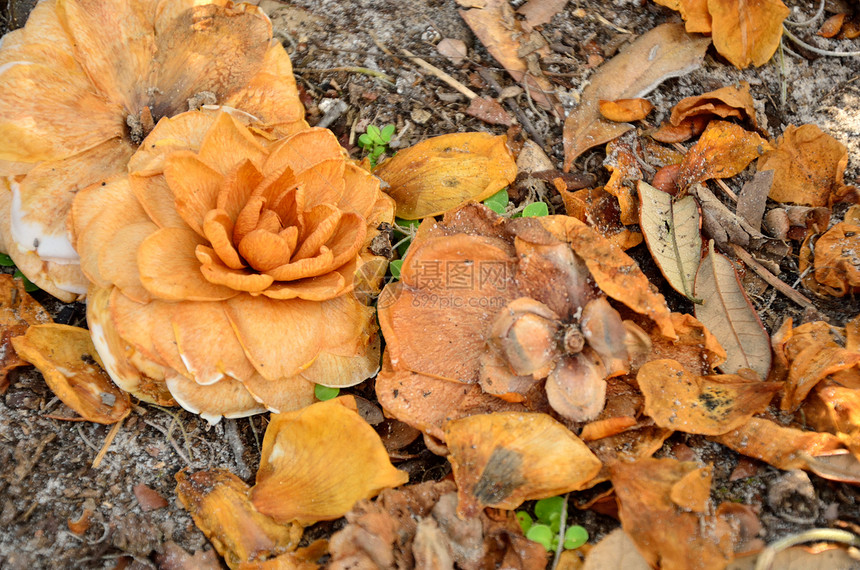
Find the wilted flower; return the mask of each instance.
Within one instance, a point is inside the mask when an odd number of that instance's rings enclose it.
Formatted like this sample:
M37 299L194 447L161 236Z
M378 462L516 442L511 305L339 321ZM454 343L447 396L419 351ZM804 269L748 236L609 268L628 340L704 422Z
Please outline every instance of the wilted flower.
M278 42L272 40L271 22L258 7L226 1L144 0L132 3L97 0L44 0L37 5L24 28L4 35L0 54L0 242L24 274L41 287L66 302L86 293L87 283L67 234L66 218L76 192L125 171L130 155L160 119L206 105L220 105L238 108L254 116L265 131L281 137L307 127L287 54Z
M110 375L121 387L144 400L166 402L173 400L213 421L222 415L234 417L268 410L289 411L313 402L313 384L352 386L373 375L379 367L379 342L373 309L359 302L354 293L355 277L367 269L367 262L382 263L367 251L380 223L393 221L394 202L379 190L379 181L351 162L331 131L310 128L274 142L227 112L193 111L160 121L129 162L129 174L78 192L70 217L82 270L93 283L88 296L88 320L97 349Z
M666 335L674 335L664 298L650 289L647 279L628 257L580 221L563 216L506 220L482 205L472 204L446 214L443 222L424 221L403 263L400 281L386 287L379 304L380 323L387 345L385 363L376 383L380 402L395 417L440 437L440 423L497 407L496 399L534 411L552 411L572 421L591 420L603 410L607 378L628 373L632 357L650 351L649 337L631 321L625 321L607 299L603 291L658 322ZM444 415L430 411L435 406L446 406Z

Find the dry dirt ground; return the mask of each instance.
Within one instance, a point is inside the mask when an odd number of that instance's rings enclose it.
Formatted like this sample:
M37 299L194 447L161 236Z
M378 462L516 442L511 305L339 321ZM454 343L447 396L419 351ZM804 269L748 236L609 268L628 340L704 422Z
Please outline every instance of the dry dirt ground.
M0 397L0 568L11 570L45 568L167 568L175 544L190 552L212 549L174 497L174 475L181 469L228 468L250 482L256 469L266 417L224 421L213 428L187 412L139 405L125 422L98 468L91 468L109 427L54 418L72 415L50 392L39 374L29 367L14 372L10 389ZM468 100L400 55L403 47L445 71L482 96L498 97L500 88L515 85L472 34L458 14L456 0L296 0L288 5L268 1L277 33L292 56L312 125L323 121L360 157L355 141L368 125L396 124L394 148L402 148L432 135L471 130L506 132L464 114ZM742 80L749 81L770 135L777 135L789 124L816 123L850 148L846 183L857 184L860 157L860 59L822 57L788 44L796 52L757 69L735 70L711 50L702 68L682 78L668 80L648 97L657 106L651 121L660 122L678 100ZM753 476L733 481L727 479L741 458L723 447L677 433L658 454L671 457L692 450L694 459L715 464L714 492L720 500L734 500L760 507L765 540L770 541L805 528L830 525L835 519L860 526L860 489L828 482L812 477L814 496L791 495L788 503L770 503L766 498L785 473L757 464ZM543 68L556 84L563 102L573 104L591 72L588 55L610 58L619 46L660 23L679 20L675 14L646 0L572 0L542 31L557 56ZM531 106L522 94L513 101L544 140L546 152L560 165L562 157L561 124ZM770 330L789 315L803 319L796 307L769 290L753 298ZM414 482L445 476L446 463L417 446L407 467ZM612 519L588 511L572 513L571 524L583 524L596 540L618 524ZM468 59L456 66L438 53L435 44L442 38L462 39L468 45ZM39 297L60 323L82 324L84 305L61 305L43 295ZM1 2L4 29L24 25L28 1ZM594 150L577 159L576 167L606 181L602 150ZM857 298L821 307L839 325L859 311ZM858 50L857 42L813 38L811 27L796 32L825 49L841 51ZM817 9L813 2L788 1L794 21L808 19ZM87 508L93 512L89 528L81 537L69 531L68 522L78 519ZM656 280L660 275L647 264L648 253L632 252ZM316 538L339 526L334 522L309 531ZM354 390L372 399L372 381ZM789 263L782 277L791 284L797 277ZM164 498L161 506L139 486L145 486ZM676 309L690 311L680 300Z

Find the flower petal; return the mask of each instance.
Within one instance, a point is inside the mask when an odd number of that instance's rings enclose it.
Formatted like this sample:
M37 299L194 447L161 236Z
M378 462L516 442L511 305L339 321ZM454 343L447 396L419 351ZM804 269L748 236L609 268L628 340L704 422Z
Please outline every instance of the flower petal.
M605 369L599 361L582 353L563 358L548 377L546 383L546 393L550 404L554 410L566 418L576 422L592 420L603 410L606 399L606 392Z
M302 230L301 243L298 249L292 256L292 260L296 261L314 256L319 253L320 247L326 244L335 232L342 215L338 209L330 204L321 204L304 213L305 226Z
M242 381L245 387L257 401L261 402L268 410L274 413L290 412L302 409L312 404L316 401L314 384L299 376L288 377L272 381L266 379L255 373Z
M261 229L255 229L243 237L239 244L239 251L248 264L258 271L265 272L280 267L289 263L294 243L276 233Z
M266 411L265 407L258 403L241 383L231 378L225 378L213 384L203 386L179 374L174 373L167 375L165 382L171 394L180 406L189 411L199 415L213 425L219 422L221 417L234 418L239 418L261 413Z
M250 196L243 206L236 219L234 226L232 239L234 243L240 243L246 235L257 227L265 204L265 198L258 196Z
M233 221L225 210L217 209L213 209L206 213L203 226L204 234L207 239L220 260L228 267L232 269L243 269L245 265L232 243L232 237L234 226Z
M154 297L165 300L211 301L229 299L238 293L227 287L211 283L205 279L200 270L200 263L195 256L195 248L203 241L192 231L179 228L162 228L148 237L141 245L138 251L138 262L142 284Z
M226 174L216 200L216 207L225 211L230 218L235 222L245 204L253 191L262 181L262 175L259 171L251 162L246 160L239 164L232 170Z
M200 269L205 279L211 283L225 286L236 291L242 291L256 293L266 290L274 281L272 277L247 269L232 269L223 264L212 249L202 245L198 245L196 251L197 260L202 264Z
M334 134L327 129L312 128L297 133L281 141L272 147L270 155L263 167L263 174L268 178L272 176L279 176L288 168L296 175L314 167L321 162L332 159L343 159L343 151Z
M345 163L342 158L338 158L320 162L313 167L295 175L296 183L304 186L305 195L307 200L305 208L310 209L317 205L327 203L336 204L341 200L345 189L344 177Z
M124 295L119 289L114 287L111 291L109 303L110 319L121 339L144 357L157 365L166 366L166 362L158 355L153 339L154 315L153 308L158 301L153 301L149 303L140 303L133 301Z
M141 222L122 227L110 237L108 241L102 244L102 249L98 257L99 275L121 289L123 294L135 301L145 303L151 299L147 291L141 283L139 270L135 253L145 239L158 230L158 226L150 222Z
M286 300L271 300L264 296L253 297L247 294L241 294L228 300L225 309L237 336L254 368L268 381L294 376L311 364L323 345L329 324L324 320L321 304L300 299Z
M343 388L357 385L377 374L380 368L381 344L381 337L375 333L367 346L363 347L354 356L345 356L321 352L310 367L300 373L301 377L309 382L326 386Z
M185 228L189 227L177 211L174 202L174 196L163 174L148 176L140 176L133 174L128 176L130 188L151 220L160 227L174 227Z
M161 103L153 106L153 116L171 116L187 106L187 99L203 91L213 92L219 103L247 84L260 69L272 35L270 21L258 7L247 4L230 4L223 6L212 4L195 6L179 14L165 26L164 31L157 38L157 49L152 68L157 70L156 87L171 96L163 98Z
M164 176L168 185L174 196L174 202L176 210L182 218L194 231L203 236L203 221L207 212L215 208L218 194L223 181L223 176L204 163L197 155L187 151L177 151L165 159Z
M247 128L228 113L220 112L217 117L214 124L210 127L203 139L199 151L199 159L213 169L225 176L246 160L251 162L256 168L260 168L265 160L267 153Z
M263 451L255 485L251 492L252 501L259 511L282 523L296 521L303 524L339 518L349 511L358 500L372 497L385 488L398 486L408 482L408 474L393 467L379 437L357 412L354 397L344 397L313 404L301 411L272 415L264 438Z
M277 282L264 291L263 295L273 299L289 299L298 298L313 301L322 301L333 298L343 292L346 285L344 276L336 270L321 276L291 281Z
M343 175L346 190L337 206L342 210L358 214L363 218L369 217L380 194L380 180L355 164L347 163Z
M329 240L325 244L332 252L334 256L333 263L333 267L338 267L356 256L364 244L367 231L367 223L363 217L353 213L347 213L342 216L336 230Z
M626 342L627 330L619 314L603 296L589 302L583 307L580 325L583 335L592 349L596 352L603 362L609 377L628 373L630 361Z
M146 138L146 144L142 144L129 162L129 173L144 176L150 176L163 173L165 158L175 151L182 150L197 151L205 134L214 121L216 116L209 113L190 111L171 117L162 118Z

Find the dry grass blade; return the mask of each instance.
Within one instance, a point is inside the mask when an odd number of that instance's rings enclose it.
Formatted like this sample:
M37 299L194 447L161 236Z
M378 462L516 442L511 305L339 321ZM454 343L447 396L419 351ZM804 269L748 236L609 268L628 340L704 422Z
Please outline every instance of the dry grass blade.
M638 185L640 198L640 225L647 245L654 259L669 283L675 290L693 300L693 289L694 281L701 257L701 240L698 208L695 199L691 196L687 196L675 202L672 196L655 188L642 180Z
M708 254L702 262L696 277L695 293L703 302L695 307L695 317L720 339L727 354L727 360L719 367L726 373L735 373L742 368L750 368L758 373L761 378L767 377L771 362L771 352L769 338L758 316L745 294L732 264L728 259L714 251L713 241L711 241Z

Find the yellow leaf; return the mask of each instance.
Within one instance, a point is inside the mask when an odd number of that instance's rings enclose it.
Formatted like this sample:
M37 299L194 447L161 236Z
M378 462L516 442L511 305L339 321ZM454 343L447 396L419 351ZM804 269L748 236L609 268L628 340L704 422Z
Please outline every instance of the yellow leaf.
M690 149L681 165L678 178L679 187L684 188L694 183L716 178L729 178L744 170L748 164L771 148L770 144L755 133L750 132L737 125L724 121L711 121L697 143Z
M712 18L712 32L714 44L717 51L737 67L742 69L752 64L758 67L768 62L775 52L781 39L783 22L790 12L781 0L708 0L707 6Z
M389 185L387 192L396 202L396 215L403 219L418 219L440 214L452 209L469 200L482 201L514 181L517 173L516 163L506 145L506 136L494 136L487 133L472 132L443 135L429 139L399 152L396 156L382 163L373 173Z

